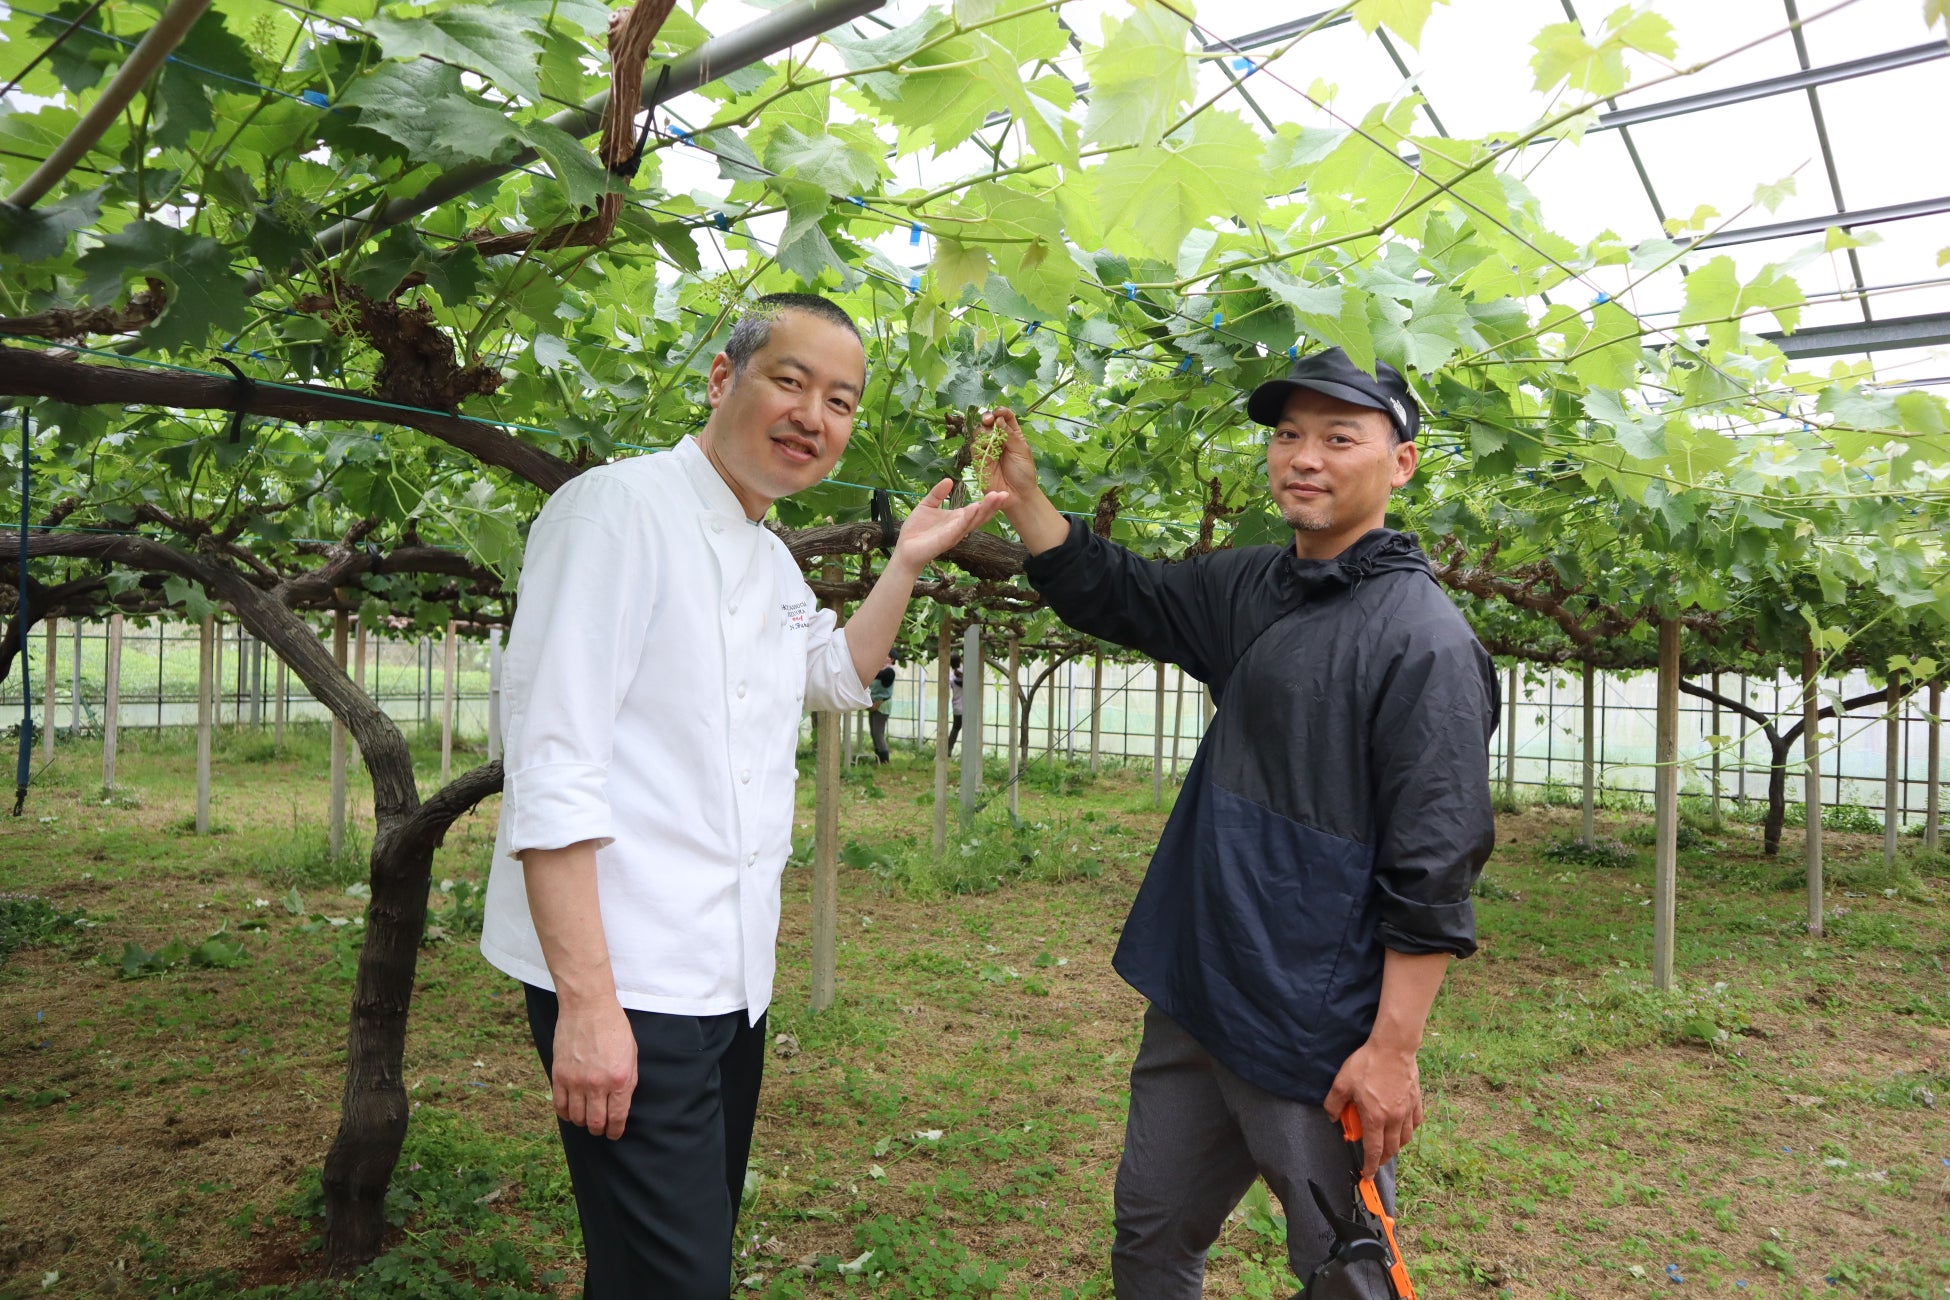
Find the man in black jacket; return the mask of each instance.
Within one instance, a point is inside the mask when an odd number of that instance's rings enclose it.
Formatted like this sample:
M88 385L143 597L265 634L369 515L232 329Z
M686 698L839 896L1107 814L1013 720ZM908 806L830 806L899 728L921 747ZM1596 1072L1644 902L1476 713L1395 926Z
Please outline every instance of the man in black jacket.
M1270 431L1267 461L1273 501L1295 533L1293 546L1242 547L1171 564L1141 559L1058 514L1039 488L1033 458L1010 411L992 413L1008 434L993 473L1013 494L1006 512L1031 554L1026 573L1054 611L1076 629L1177 664L1210 687L1218 709L1152 860L1115 954L1115 969L1150 1002L1132 1078L1125 1151L1118 1175L1112 1270L1118 1300L1183 1300L1200 1295L1205 1254L1257 1173L1264 1175L1288 1214L1290 1263L1302 1278L1326 1257L1333 1238L1305 1186L1310 1177L1346 1209L1353 1196L1338 1114L1351 1103L1363 1121L1365 1173L1376 1174L1392 1210L1392 1162L1423 1117L1416 1052L1449 961L1475 950L1471 888L1494 842L1487 751L1496 716L1496 681L1488 657L1440 586L1414 537L1384 527L1388 499L1416 470L1419 412L1403 377L1385 364L1368 376L1336 349L1311 355L1250 395L1247 414ZM1334 1297L1385 1297L1378 1275L1339 1280Z

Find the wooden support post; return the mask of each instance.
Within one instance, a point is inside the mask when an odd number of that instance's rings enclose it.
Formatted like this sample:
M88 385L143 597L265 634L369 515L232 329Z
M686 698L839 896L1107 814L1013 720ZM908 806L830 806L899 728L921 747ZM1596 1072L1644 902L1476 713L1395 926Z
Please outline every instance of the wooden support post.
M330 854L335 858L343 852L345 845L347 788L347 730L334 714L330 731L330 773L328 830ZM347 644L349 629L349 616L343 609L333 612L333 655L335 664L343 671L347 664Z
M1929 685L1927 736L1926 813L1923 841L1925 849L1933 853L1938 850L1940 825L1940 746L1942 687L1940 682L1933 682Z
M251 699L250 724L253 729L261 730L263 725L264 707L264 665L267 649L263 640L253 637L251 643L251 680L250 691Z
M1678 722L1680 623L1670 618L1660 620L1657 701L1655 803L1655 856L1653 978L1655 987L1663 991L1673 988L1678 810Z
M1044 676L1044 683L1046 732L1044 750L1044 755L1053 759L1056 757L1058 721L1056 703L1058 693L1054 678L1054 667Z
M457 647L455 623L451 620L446 626L443 651L443 690L441 752L441 786L447 785L451 781L455 704L455 676Z
M984 666L982 662L979 626L972 621L963 633L963 722L959 801L961 823L965 826L973 817L979 796L983 757L983 688Z
M1897 857L1901 796L1902 704L1901 675L1899 671L1890 671L1887 688L1888 712L1886 729L1884 838L1883 853L1885 864L1893 866Z
M112 795L116 788L116 763L119 726L123 616L117 612L111 614L108 626L104 673L103 741L103 788L105 794Z
M1597 744L1595 668L1589 661L1582 663L1582 762L1581 841L1587 848L1595 844L1595 812L1597 776Z
M1516 798L1516 778L1517 752L1516 733L1518 712L1519 667L1514 658L1508 671L1506 708L1507 718L1505 729L1505 767L1504 780L1506 804L1514 806Z
M1154 663L1154 696L1153 705L1154 723L1152 779L1153 807L1163 807L1163 761L1164 680L1164 666L1162 662Z
M1820 669L1820 658L1811 633L1803 647L1803 714L1805 845L1807 891L1807 922L1809 934L1819 937L1823 931L1822 799L1820 785L1819 693L1817 675Z
M196 760L196 784L194 830L199 836L209 832L211 737L215 699L214 665L216 632L214 619L207 615L201 620L199 634Z
M837 877L841 764L841 727L845 714L823 710L814 715L815 755L815 843L812 890L812 977L811 1008L820 1012L833 1004L836 992L837 940Z
M1711 704L1711 733L1713 737L1711 757L1711 819L1716 830L1723 825L1721 797L1722 771L1721 747L1722 723L1721 706L1717 699ZM1711 689L1717 697L1721 692L1721 673L1715 670L1711 679Z
M1008 698L1008 766L1010 782L1008 789L1008 809L1013 819L1019 813L1019 789L1023 755L1020 743L1020 701L1018 691L1020 672L1020 646L1018 637L1011 635L1009 639L1008 679L1006 686Z
M502 755L502 718L503 631L499 628L491 628L488 633L489 662L488 743L488 761L498 761Z
M211 670L213 686L212 715L213 725L221 725L222 717L222 693L224 649L221 621L219 619L214 625L212 635L212 666Z
M1171 775L1175 779L1179 770L1180 757L1185 674L1179 667L1174 692L1174 697L1170 769Z
M274 704L274 747L281 750L283 743L288 708L289 688L289 673L288 666L280 656L276 666L276 698Z
M44 759L51 761L54 753L57 671L56 658L58 647L56 618L50 616L46 621L45 679L43 709L43 741Z
M368 629L363 617L354 616L354 684L363 693L366 689L366 676ZM351 750L354 755L359 754L355 741Z
M837 968L837 875L839 855L839 823L844 729L851 719L847 712L819 711L813 715L815 750L815 825L811 913L811 1009L817 1013L831 1006L836 998ZM836 584L842 576L838 564L828 564L824 571L825 580ZM837 601L828 604L843 620L845 611Z
M932 843L934 854L938 858L945 853L947 838L947 810L949 759L947 753L952 703L950 682L952 637L947 606L940 609L941 620L937 638L937 690L936 739L933 776L934 815Z
M1089 770L1092 775L1099 773L1102 706L1103 659L1101 653L1092 655L1091 702L1089 741Z

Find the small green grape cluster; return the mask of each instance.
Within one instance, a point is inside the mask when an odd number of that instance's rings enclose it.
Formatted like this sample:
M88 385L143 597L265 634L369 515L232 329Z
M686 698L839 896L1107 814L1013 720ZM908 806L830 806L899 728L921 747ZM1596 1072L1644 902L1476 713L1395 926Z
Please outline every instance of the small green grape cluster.
M1000 458L1007 444L1007 432L1001 421L997 420L986 427L981 426L979 414L972 412L968 426L973 440L970 462L978 477L982 476L987 467Z

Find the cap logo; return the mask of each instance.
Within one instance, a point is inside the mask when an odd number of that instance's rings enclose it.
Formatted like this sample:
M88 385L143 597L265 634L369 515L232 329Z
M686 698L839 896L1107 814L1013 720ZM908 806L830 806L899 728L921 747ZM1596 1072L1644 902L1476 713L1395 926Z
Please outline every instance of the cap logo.
M1389 403L1397 422L1406 425L1407 417L1404 406L1398 399L1389 398Z

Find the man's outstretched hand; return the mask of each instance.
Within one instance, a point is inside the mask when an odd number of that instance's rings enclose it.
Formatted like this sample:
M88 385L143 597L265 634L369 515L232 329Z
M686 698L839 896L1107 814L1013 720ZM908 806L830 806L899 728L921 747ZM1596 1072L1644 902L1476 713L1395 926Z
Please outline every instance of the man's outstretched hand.
M954 480L944 478L927 494L903 523L894 552L895 560L918 570L961 541L992 518L1010 500L1007 491L989 491L980 499L957 509L942 508L954 486Z
M999 407L982 416L983 425L993 435L984 439L985 455L981 456L976 469L990 489L1007 492L1006 514L1027 549L1033 555L1062 544L1069 537L1069 524L1042 493L1033 454L1011 409Z

